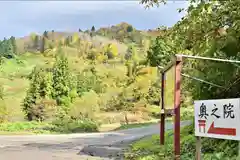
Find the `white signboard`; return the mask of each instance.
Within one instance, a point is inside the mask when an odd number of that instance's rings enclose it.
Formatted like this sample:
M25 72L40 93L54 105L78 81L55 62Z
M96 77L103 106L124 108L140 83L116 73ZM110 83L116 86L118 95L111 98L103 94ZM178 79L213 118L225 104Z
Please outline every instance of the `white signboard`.
M196 101L194 102L195 118L195 134L196 136L205 137L217 138L221 139L240 140L240 98L236 99L229 99L207 100L202 100Z

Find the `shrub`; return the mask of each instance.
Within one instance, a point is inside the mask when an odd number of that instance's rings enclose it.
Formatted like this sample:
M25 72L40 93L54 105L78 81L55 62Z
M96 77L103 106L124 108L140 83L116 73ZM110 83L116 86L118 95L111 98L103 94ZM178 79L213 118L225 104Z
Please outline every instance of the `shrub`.
M71 118L78 119L83 119L87 118L90 119L94 119L94 113L98 112L100 109L99 102L100 104L100 99L98 95L93 91L89 91L91 92L87 92L80 98L76 99L70 107L70 110L68 114Z
M91 120L86 119L82 120L76 120L69 118L65 117L64 119L58 119L54 121L52 123L54 126L52 130L55 132L68 133L72 133L87 132L91 132L98 131L98 124L95 122Z
M41 99L42 100L37 100L35 105L32 106L32 110L33 120L40 121L38 120L42 121L46 120L51 119L54 117L55 117L57 109L56 110L57 105L56 107L56 102L55 100Z
M3 131L13 132L20 131L22 132L23 131L27 132L34 131L34 133L45 133L48 131L45 129L50 128L51 128L51 125L50 124L39 122L34 121L30 122L9 122L0 124L0 130Z
M92 90L97 93L101 93L105 92L105 87L102 82L100 77L97 75L96 75L95 71L85 71L82 73L78 74L77 79L77 92L79 96L82 96L84 92L90 92L88 91Z

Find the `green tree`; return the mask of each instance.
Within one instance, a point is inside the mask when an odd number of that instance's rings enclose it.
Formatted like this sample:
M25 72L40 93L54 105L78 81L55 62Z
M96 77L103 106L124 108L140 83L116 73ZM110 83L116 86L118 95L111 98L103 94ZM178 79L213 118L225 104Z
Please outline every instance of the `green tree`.
M38 120L42 121L46 118L46 114L45 105L38 102L44 99L50 99L52 96L52 78L51 73L47 72L42 68L35 67L30 75L30 86L28 90L27 89L27 94L23 102L23 111L25 112L26 116L26 118L30 121L34 120Z
M5 39L5 41L4 39L2 46L3 44L3 51L4 57L8 58L12 58L14 55L14 49L12 44L10 40Z
M13 53L16 54L17 54L17 47L16 40L14 36L11 36L10 39L11 44L13 48Z
M48 33L49 32L45 31L44 30L43 37L48 38Z
M138 75L138 71L143 67L140 67L140 60L138 56L138 54L134 45L130 45L128 48L126 55L125 54L126 64L125 64L127 67L127 76L131 78L133 78Z
M155 67L161 65L159 66L163 66L167 65L168 61L169 63L172 57L171 56L175 54L172 50L171 46L170 44L166 42L167 41L159 36L154 40L154 41L147 52L147 59L150 65Z
M92 25L91 32L95 32L95 27L93 26Z
M240 2L237 0L231 1L208 1L210 2L203 1L196 3L194 1L190 1L188 8L186 10L188 14L184 17L172 27L163 32L166 38L162 37L165 43L170 44L171 48L173 49L171 53L182 53L201 56L218 58L239 60L238 54L240 50L239 45L238 47L240 36L240 26L237 22L239 17ZM193 99L212 99L219 98L238 97L240 94L238 91L240 89L240 85L237 77L239 77L239 67L233 64L215 63L208 61L196 60L198 61L185 61L183 71L191 75L222 86L223 88L214 87L197 81L187 80L184 81L184 85L187 86L187 91L189 92ZM147 0L143 2L156 4L158 1ZM182 9L178 10L182 12ZM171 43L167 42L171 41Z
M47 31L44 31L43 35L41 37L40 50L41 53L45 53L44 52L46 48L46 41L47 35Z
M92 26L90 34L91 37L95 36L95 28L96 27Z
M60 50L57 56L56 57L56 61L53 68L53 88L54 92L53 93L54 99L56 99L58 104L68 106L72 101L76 94L76 86L74 86L75 83L73 77L70 72L67 58L64 55Z
M130 24L127 28L127 32L132 32L133 30L133 28Z

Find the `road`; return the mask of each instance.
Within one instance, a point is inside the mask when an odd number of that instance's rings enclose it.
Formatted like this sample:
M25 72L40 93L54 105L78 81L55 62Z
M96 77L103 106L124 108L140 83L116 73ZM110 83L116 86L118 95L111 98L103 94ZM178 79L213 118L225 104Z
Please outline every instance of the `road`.
M155 125L147 126L139 128L135 128L118 131L111 132L97 133L77 134L57 135L34 135L12 136L0 136L0 160L65 160L108 160L112 159L117 160L117 159L121 160L121 154L126 146L131 142L150 135L159 133L159 125L157 124ZM172 123L166 123L166 129L172 129L173 127ZM185 121L180 125L184 126L190 124L190 121Z

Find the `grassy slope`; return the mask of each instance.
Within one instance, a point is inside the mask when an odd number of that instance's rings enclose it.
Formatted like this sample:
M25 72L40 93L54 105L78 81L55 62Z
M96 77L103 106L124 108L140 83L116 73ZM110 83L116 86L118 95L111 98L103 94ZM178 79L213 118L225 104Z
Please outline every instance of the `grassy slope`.
M44 65L45 63L45 59L43 56L39 55L33 55L29 53L27 53L23 55L16 59L6 60L4 64L1 66L0 79L0 84L3 85L4 91L4 101L9 113L9 117L14 117L10 120L23 120L23 114L21 111L21 103L23 98L24 98L29 82L26 78L26 77L32 70L35 65Z

